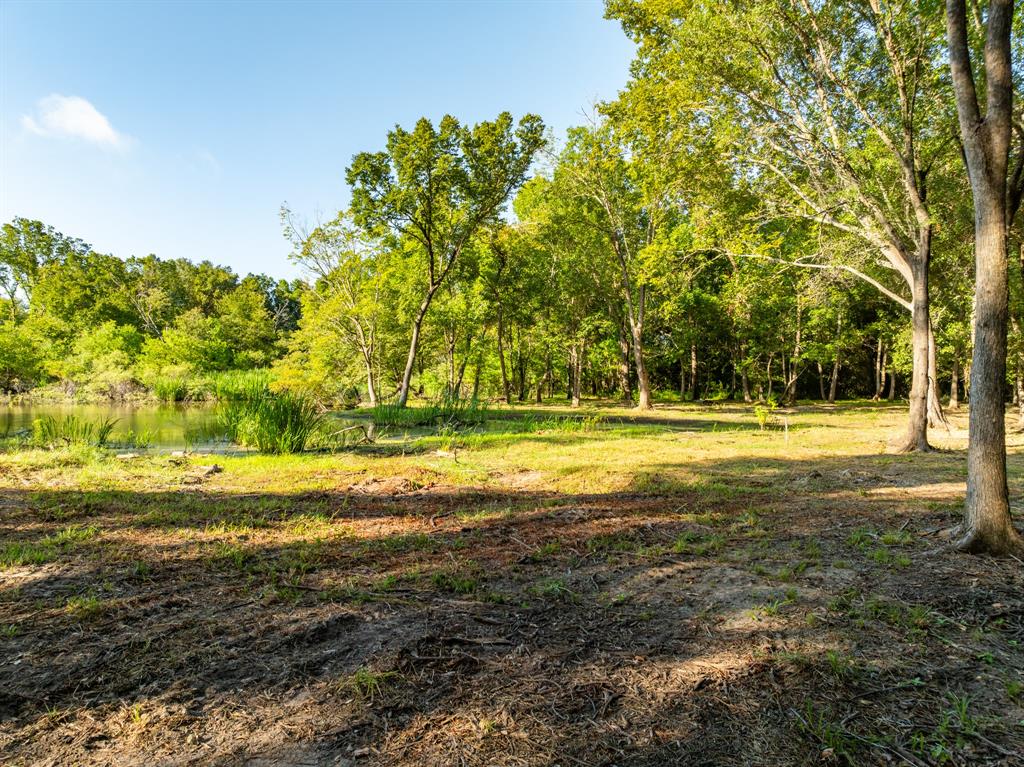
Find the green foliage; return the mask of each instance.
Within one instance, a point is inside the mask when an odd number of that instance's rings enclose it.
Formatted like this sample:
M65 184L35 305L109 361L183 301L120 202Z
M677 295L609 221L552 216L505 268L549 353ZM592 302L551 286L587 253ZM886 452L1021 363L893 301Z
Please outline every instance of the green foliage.
M43 360L39 342L26 325L6 321L0 324L0 391L18 392L28 390L38 383L43 376Z
M779 419L777 414L778 404L774 399L770 398L764 403L755 406L754 411L760 430L763 431L770 429L775 428L779 425Z
M270 390L271 376L269 371L265 369L253 369L251 370L232 370L214 374L208 378L208 387L213 397L220 401L257 400L267 395Z
M62 418L49 415L36 419L33 423L33 438L36 443L52 448L60 446L85 445L101 447L105 445L116 422L116 419L107 419L100 421L89 421L74 415L69 415Z
M141 332L132 325L120 325L110 320L83 332L74 340L69 357L61 365L62 376L85 387L90 393L112 399L123 399L134 389L133 365L142 347L144 338Z
M421 426L452 426L482 424L487 420L487 406L474 398L463 398L453 394L447 394L427 406L404 407L396 402L381 403L371 409L371 417L376 425L381 426L416 427Z
M316 402L307 396L286 392L275 394L267 393L251 399L229 401L219 414L220 425L231 440L243 446L252 446L265 453L295 453L304 451L313 441L322 425L324 416Z

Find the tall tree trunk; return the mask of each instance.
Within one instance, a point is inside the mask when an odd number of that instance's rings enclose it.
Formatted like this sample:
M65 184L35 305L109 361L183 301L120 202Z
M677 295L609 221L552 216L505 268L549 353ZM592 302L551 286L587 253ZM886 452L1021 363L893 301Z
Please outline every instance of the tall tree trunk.
M398 406L404 408L407 404L410 388L412 375L415 364L422 324L431 302L435 291L430 289L422 302L413 322L412 332L409 349L398 396Z
M748 403L752 402L752 397L750 387L749 378L745 367L741 369L741 380L744 402Z
M823 367L819 361L816 363L818 375L820 395L820 398L822 401L826 400L825 386L824 379L824 371Z
M888 392L887 399L891 402L895 400L896 385L896 373L894 369L889 372L889 388Z
M828 397L828 402L833 405L836 399L839 374L841 367L841 361L839 356L837 355L834 361L833 366Z
M922 248L920 254L911 263L913 278L912 325L912 346L913 358L908 431L905 441L900 449L904 452L930 450L927 438L928 416L929 368L929 344L930 332L928 290L928 274L927 251Z
M1011 45L1013 0L993 0L989 3L984 58L987 104L982 118L970 58L965 0L947 0L946 9L950 64L963 148L972 190L975 214L975 300L974 345L970 379L968 471L964 520L957 546L964 551L1001 554L1024 548L1024 543L1013 527L1008 498L1005 433L1005 385L1008 306L1007 203L1008 158L1012 123L1013 79Z
M1007 257L1003 198L995 199L976 191L976 288L975 342L971 375L971 393L969 408L968 482L963 536L957 544L964 551L1002 553L1019 549L1022 541L1013 528L1010 515L1006 471L1005 418L1004 392L1008 303Z
M687 361L682 357L680 356L679 391L680 402L685 399L687 391L687 379L686 375L687 367Z

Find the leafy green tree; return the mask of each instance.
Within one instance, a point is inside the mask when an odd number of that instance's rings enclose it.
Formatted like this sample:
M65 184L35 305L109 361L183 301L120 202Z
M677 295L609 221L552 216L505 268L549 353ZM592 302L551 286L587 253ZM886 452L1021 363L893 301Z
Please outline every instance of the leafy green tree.
M383 284L388 275L388 251L381 240L367 235L354 225L349 214L342 212L332 220L308 231L296 222L288 209L282 208L286 236L293 245L292 259L306 270L313 283L311 289L305 292L299 331L292 344L292 360L283 364L285 369L298 358L314 359L318 378L333 367L340 376L348 368L352 357L357 357L362 366L369 403L376 406L378 399L378 325L386 309L382 301ZM336 348L326 347L321 336L326 336ZM324 381L316 387L324 390Z
M199 374L230 369L232 361L232 349L226 338L220 321L216 318L206 316L199 308L193 308L179 316L160 338L149 338L145 341L139 363L144 376L167 374Z
M13 392L26 391L36 385L44 377L43 356L39 341L32 333L28 325L15 323L12 319L0 323L0 391Z
M133 389L134 379L131 371L142 348L145 336L133 325L119 325L110 319L99 325L86 330L76 338L69 355L61 364L61 377L87 389L91 393L113 399L124 398Z
M214 315L219 322L221 335L231 350L232 366L236 368L247 368L267 366L276 355L277 331L267 303L266 296L257 280L246 277L235 289L225 293L217 300Z
M540 118L528 114L515 127L511 116L504 112L496 120L465 128L454 118L446 115L436 127L423 117L410 132L398 126L388 134L386 151L357 154L346 174L352 189L352 208L356 222L371 232L416 244L422 264L420 279L421 300L412 321L409 349L397 398L402 407L407 401L423 323L434 297L474 235L498 215L511 193L522 183L538 149L543 145L543 126Z
M858 239L873 250L883 267L857 273L912 311L915 357L909 432L905 449L926 450L929 404L934 420L942 420L936 389L929 386L930 357L934 359L929 312L928 281L934 223L935 158L952 150L947 131L951 102L941 66L942 36L941 10L937 3L846 1L820 4L802 0L771 0L727 5L699 0L678 3L610 1L607 9L641 45L634 71L647 88L660 79L684 105L697 100L699 107L691 111L697 120L719 120L736 125L733 153L738 173L759 182L769 214L816 222ZM909 298L888 283L890 271L904 281ZM825 259L846 250L829 250L820 255Z
M65 236L53 228L39 221L16 217L12 222L4 224L0 233L0 286L6 294L11 305L12 317L17 315L19 302L18 293L23 294L26 302L31 301L33 291L41 269L51 263L63 261L72 254L82 255L90 251L90 247L80 240Z

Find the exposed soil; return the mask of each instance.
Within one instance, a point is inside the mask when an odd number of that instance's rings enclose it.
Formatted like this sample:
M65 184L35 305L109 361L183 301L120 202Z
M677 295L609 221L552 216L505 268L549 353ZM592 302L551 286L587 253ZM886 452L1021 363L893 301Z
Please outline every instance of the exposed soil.
M748 462L706 459L706 483L686 486L660 463L625 491L559 493L544 471L514 464L479 483L454 484L411 463L398 475L344 473L345 456L310 458L326 489L270 494L233 477L233 462L216 476L200 477L199 460L174 471L163 458L138 459L138 487L77 489L59 470L6 467L0 486L0 543L25 542L50 553L50 560L0 569L0 762L5 764L294 765L583 765L1024 764L1024 565L947 553L938 532L953 523L963 493L961 453L788 461L783 447L767 473L751 476Z

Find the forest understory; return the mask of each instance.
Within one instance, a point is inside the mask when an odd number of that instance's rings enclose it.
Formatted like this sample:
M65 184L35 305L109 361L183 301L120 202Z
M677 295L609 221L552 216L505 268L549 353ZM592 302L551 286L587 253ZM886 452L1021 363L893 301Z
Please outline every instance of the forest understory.
M781 412L786 428L762 430L746 406L659 406L648 420L596 422L588 430L425 438L331 455L145 456L125 461L94 450L0 452L0 763L12 765L846 765L1023 765L1024 758L1024 564L949 552L942 532L959 521L964 497L966 413L951 414L951 430L932 433L938 452L897 456L890 451L906 421L903 407L849 402ZM1010 499L1021 498L1024 435L1009 434Z

